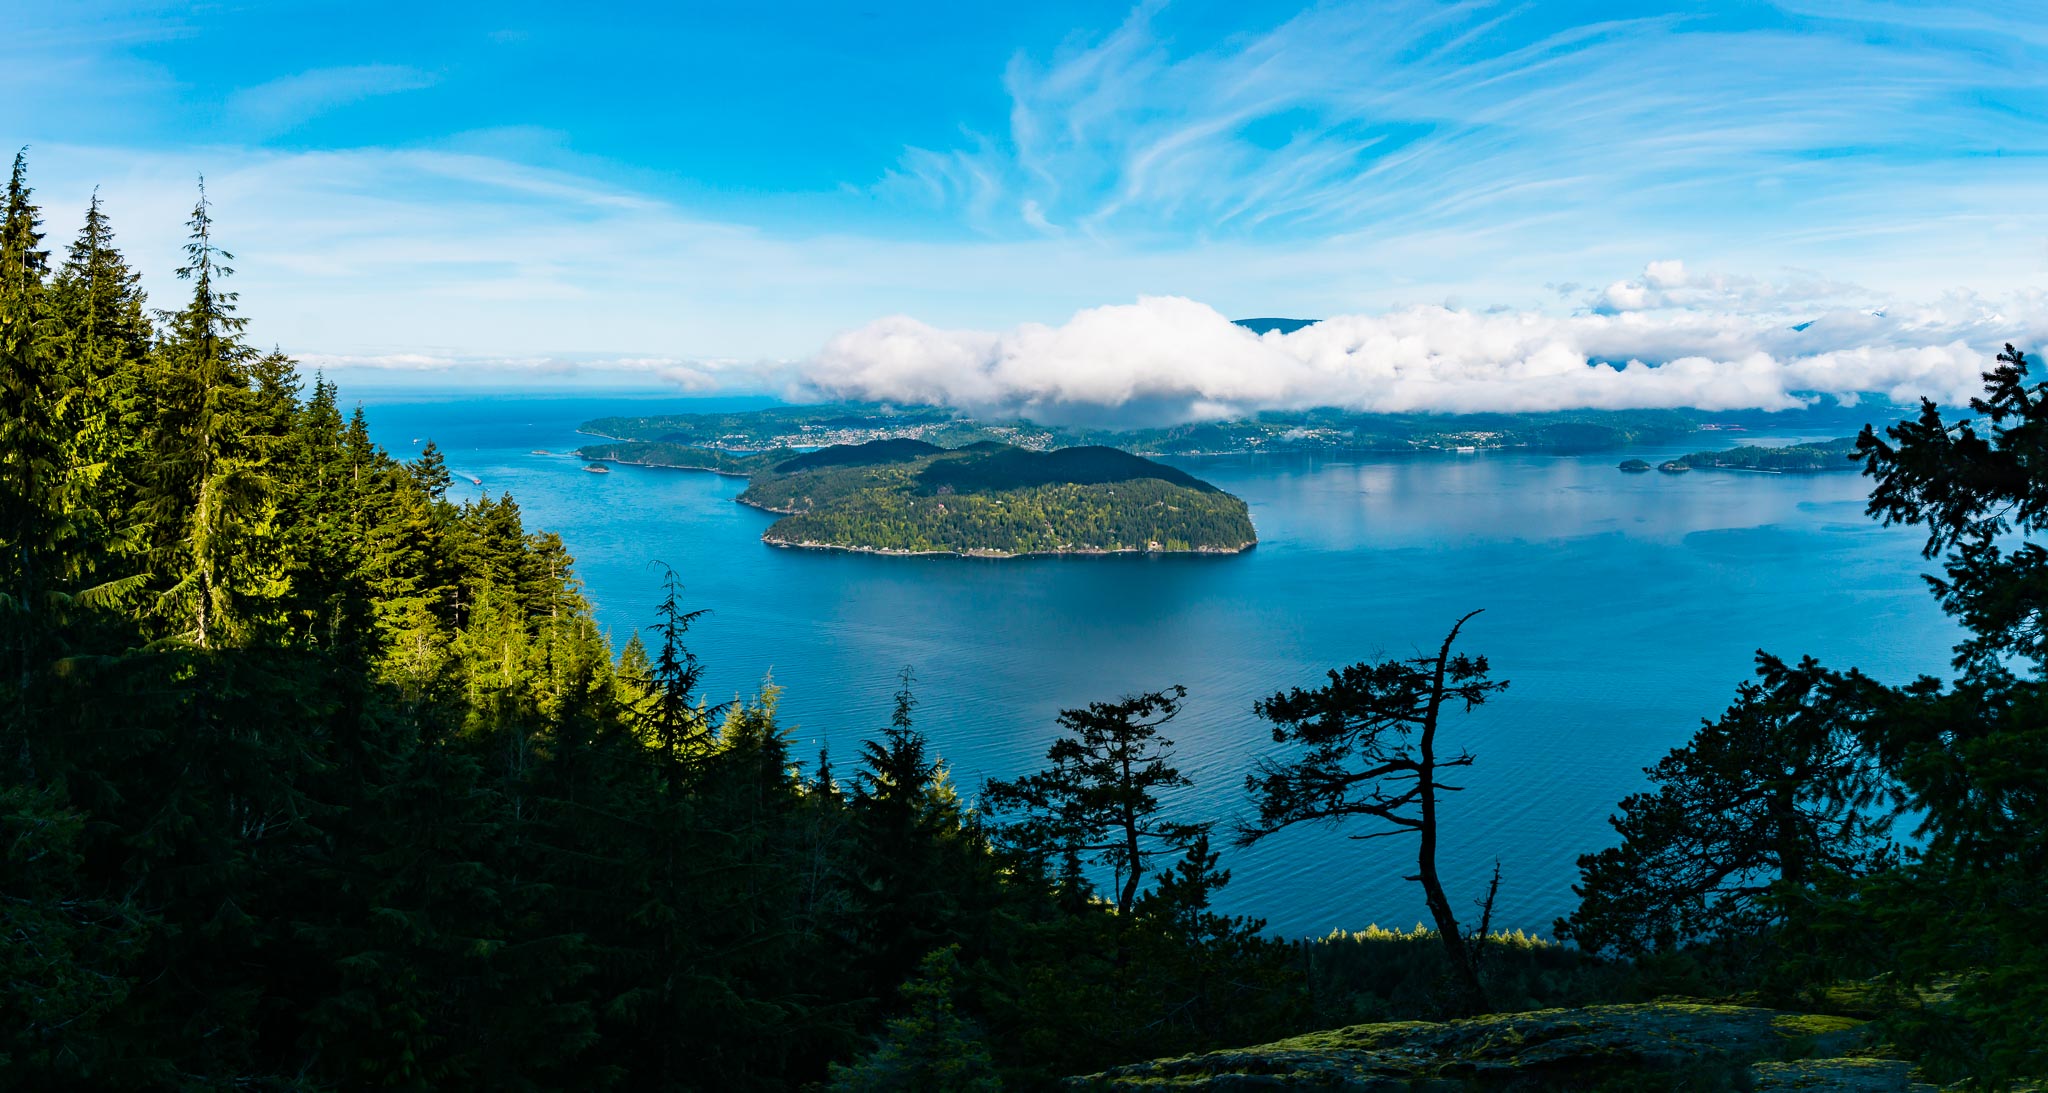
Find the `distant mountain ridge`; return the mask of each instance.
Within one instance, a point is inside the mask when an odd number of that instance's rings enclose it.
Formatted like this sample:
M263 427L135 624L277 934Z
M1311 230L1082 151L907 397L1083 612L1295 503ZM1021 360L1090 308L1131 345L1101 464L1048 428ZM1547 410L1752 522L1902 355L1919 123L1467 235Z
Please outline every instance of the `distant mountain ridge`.
M1315 324L1321 320L1277 317L1258 317L1232 320L1234 324L1248 329L1257 334L1276 332L1284 335Z

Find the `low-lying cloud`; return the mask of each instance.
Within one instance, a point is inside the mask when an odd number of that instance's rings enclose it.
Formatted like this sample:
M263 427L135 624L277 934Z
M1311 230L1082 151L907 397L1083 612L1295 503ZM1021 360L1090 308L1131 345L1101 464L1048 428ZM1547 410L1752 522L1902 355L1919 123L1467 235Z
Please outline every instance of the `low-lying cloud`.
M1782 283L1691 275L1677 262L1659 262L1641 276L1594 292L1569 314L1416 305L1376 314L1335 315L1292 333L1255 334L1204 303L1180 297L1142 297L1136 303L1086 309L1060 325L1027 324L1002 332L939 329L909 317L884 318L838 335L798 368L799 388L819 397L946 405L981 415L1015 415L1050 421L1096 418L1119 411L1154 421L1226 418L1264 410L1335 406L1370 412L1461 412L1694 407L1707 410L1792 409L1825 394L1845 401L1869 394L1952 402L1969 397L2000 343L2038 343L2048 331L2048 300L2037 292L1997 303L1963 293L1929 304L1880 307L1850 302L1855 287L1808 277Z

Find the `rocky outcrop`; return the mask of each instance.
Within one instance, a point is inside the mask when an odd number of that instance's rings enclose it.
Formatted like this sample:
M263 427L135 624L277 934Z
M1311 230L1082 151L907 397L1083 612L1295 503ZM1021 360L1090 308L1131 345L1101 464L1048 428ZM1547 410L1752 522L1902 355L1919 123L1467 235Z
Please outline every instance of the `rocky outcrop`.
M1666 1002L1537 1011L1438 1023L1412 1022L1365 1025L1320 1032L1252 1048L1134 1064L1068 1081L1069 1089L1170 1091L1335 1090L1375 1093L1437 1091L1730 1090L1876 1093L1933 1090L1912 1080L1907 1063L1882 1057L1863 1022L1849 1018L1800 1014L1746 1006Z

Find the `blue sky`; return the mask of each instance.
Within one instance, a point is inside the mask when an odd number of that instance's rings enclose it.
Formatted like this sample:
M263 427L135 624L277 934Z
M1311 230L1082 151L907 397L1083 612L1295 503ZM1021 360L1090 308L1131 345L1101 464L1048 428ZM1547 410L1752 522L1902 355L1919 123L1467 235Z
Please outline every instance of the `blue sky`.
M968 370L933 389L950 398L999 372L1121 368L1124 341L1032 340L1033 323L1066 332L1090 308L1129 318L1145 298L1188 298L1221 315L1514 314L1539 325L1640 312L1684 335L1633 343L1649 361L1964 345L2039 328L2048 267L2048 23L2039 4L1643 4L1335 4L1300 7L1235 4L102 4L89 1L0 12L0 136L29 147L35 180L60 238L98 185L129 250L163 295L194 176L206 173L258 337L326 367L475 381L770 386L825 376L846 394L878 393L909 371ZM1827 346L1697 344L1716 316L1775 332L1779 318L1833 310L1919 316ZM1120 396L1009 376L993 402ZM1565 338L1583 360L1605 353L1582 330ZM1011 359L1055 343L1078 360ZM908 342L875 323L915 319Z

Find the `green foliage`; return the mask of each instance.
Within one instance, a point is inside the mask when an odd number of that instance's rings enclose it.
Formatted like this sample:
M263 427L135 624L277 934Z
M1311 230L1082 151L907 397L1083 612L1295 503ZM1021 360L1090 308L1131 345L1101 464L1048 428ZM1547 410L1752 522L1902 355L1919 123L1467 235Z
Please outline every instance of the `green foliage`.
M910 678L850 786L796 772L770 688L726 708L703 703L678 578L668 573L653 628L613 657L580 594L562 540L528 528L510 496L451 503L438 446L404 465L374 444L363 411L344 412L333 385L246 345L209 203L194 206L182 307L152 317L96 200L62 268L51 274L22 162L16 163L0 246L0 748L0 1087L82 1089L790 1089L816 1084L878 1036L891 1045L863 1065L927 1067L943 1089L1001 1074L1027 1089L1171 1028L1170 1042L1205 1048L1250 1027L1266 1034L1299 985L1253 925L1206 914L1217 873L1167 882L1124 922L993 844L911 722ZM897 989L937 950L958 951L961 971L931 971L900 1000ZM1047 1039L1078 1013L1091 1035ZM979 1049L948 1030L990 1028ZM920 1021L944 1033L917 1049Z
M877 439L857 445L835 445L793 456L771 465L775 474L786 475L828 467L856 467L905 462L942 453L945 449L921 440L906 438Z
M935 494L1008 491L1063 484L1082 485L1109 485L1153 479L1197 492L1216 493L1221 491L1185 472L1104 446L1080 446L1041 452L992 445L979 448L971 456L936 460L925 465L917 476L920 489Z
M1437 931L1419 924L1409 931L1371 927L1358 931L1340 931L1298 943L1298 959L1306 974L1312 1018L1304 1027L1334 1027L1375 1021L1432 1019L1455 1008L1455 973ZM1647 985L1640 971L1628 963L1598 958L1579 948L1517 931L1507 931L1472 940L1491 1004L1501 1013L1677 994Z
M1455 622L1435 655L1360 663L1328 672L1328 684L1313 690L1295 688L1255 703L1255 713L1272 724L1272 741L1297 749L1289 759L1263 758L1244 782L1259 815L1238 828L1238 843L1246 846L1292 825L1366 819L1380 826L1359 838L1415 835L1417 840L1417 870L1412 879L1420 884L1455 978L1457 1010L1483 1012L1487 1003L1474 951L1461 931L1437 872L1438 794L1460 789L1439 780L1445 771L1474 764L1470 752L1438 752L1444 713L1462 707L1467 713L1509 685L1491 678L1487 658L1451 652L1464 624L1480 612L1474 610ZM1483 914L1490 914L1494 895L1488 893Z
M1759 653L1756 683L1744 684L1728 711L1646 771L1656 789L1624 799L1613 822L1622 844L1581 858L1580 907L1556 925L1557 935L1595 951L1610 950L1634 957L1714 938L1752 937L1777 927L1798 900L1773 897L1809 885L1823 871L1860 875L1887 866L1895 850L1886 836L1904 795L1855 731L1886 705L1886 690L1858 673L1829 673L1809 659L1794 667Z
M1625 800L1615 823L1623 845L1581 859L1583 904L1559 929L1589 945L1656 954L1642 963L1649 974L1725 976L1736 965L1771 990L1831 994L1848 980L1894 1039L1934 1078L1985 1087L2048 1076L2048 946L2048 900L2039 881L2048 869L2048 694L2048 550L2030 539L2048 527L2048 384L2031 382L2026 356L2008 344L1970 408L1977 417L1949 420L1930 400L1916 418L1858 435L1853 448L1873 482L1869 515L1927 529L1926 557L1941 557L1944 573L1928 583L1967 634L1956 651L1957 678L1883 687L1858 674L1760 658L1760 684L1744 686L1730 710L1650 771L1657 791ZM1917 820L1916 840L1894 849L1883 838L1894 814ZM1830 458L1848 444L1823 446Z
M1238 551L1256 540L1244 502L1173 469L1104 448L1089 448L1040 453L994 445L933 452L903 447L916 442L881 441L887 451L825 449L755 475L740 501L788 515L765 532L765 540L782 544L909 552L945 552L1000 555L1120 551Z
M1547 1005L1716 984L1730 963L1767 960L1803 986L1850 978L1934 1073L1986 1082L2041 1075L2048 1029L2043 898L2048 552L2026 540L2048 522L2048 393L2009 351L1974 407L1988 425L1923 416L1857 442L1876 484L1872 514L1929 527L1942 601L1968 629L1955 680L1882 687L1856 674L1770 661L1725 715L1654 769L1655 789L1623 803L1620 848L1589 857L1576 939L1645 954L1632 968L1524 937L1461 933L1434 871L1436 792L1469 755L1437 753L1443 713L1497 692L1484 658L1439 655L1356 665L1257 706L1292 754L1255 774L1256 836L1289 824L1361 816L1418 839L1418 866L1437 929L1288 946L1210 904L1228 877L1201 821L1167 822L1160 795L1185 786L1156 730L1178 708L1179 689L1067 711L1046 773L989 788L1032 819L1001 839L961 796L915 723L911 675L848 782L795 769L773 687L724 708L705 705L678 578L668 573L653 628L612 656L556 535L529 530L510 496L451 503L438 447L400 464L318 376L305 388L291 359L249 347L204 193L193 210L183 305L153 317L97 200L54 271L19 156L0 226L0 1024L0 1087L82 1089L584 1089L1031 1088L1133 1058L1277 1039L1307 1022L1472 1007L1483 988L1504 1005ZM939 452L899 443L852 458L711 452L704 465L753 472L752 501L793 511L776 533L904 549L1236 549L1252 539L1241 501L1106 449L1025 452L1023 427L965 424L940 411L806 408L774 419L801 443L888 423ZM755 437L768 419L687 421L638 452ZM1210 432L1225 439L1337 430L1345 419L1313 411ZM1883 857L1884 816L1900 806L1922 825L1912 849ZM1592 418L1525 423L1557 444L1601 443ZM1116 873L1117 899L1094 899L1086 855Z
M935 950L920 966L917 976L902 987L909 1012L889 1022L881 1044L852 1066L832 1065L829 1090L839 1093L996 1093L1003 1088L987 1048L981 1043L973 1026L956 1011L957 947Z
M1165 820L1159 794L1193 784L1170 764L1173 743L1158 731L1178 713L1186 688L1177 686L1061 712L1058 719L1064 733L1048 748L1049 769L1014 780L989 782L984 795L992 810L1023 814L1004 831L1005 840L1036 860L1067 862L1069 886L1079 884L1072 872L1084 858L1109 869L1115 877L1118 913L1131 914L1148 863L1155 854L1185 852L1207 833L1210 825Z
M1817 444L1805 444L1776 447L1745 445L1721 451L1706 451L1689 454L1676 461L1690 467L1744 470L1780 473L1806 473L1857 470L1857 437L1844 437Z
M119 1081L142 1083L164 1077L158 1069L133 1058L116 1021L109 1020L130 997L134 960L161 923L125 902L93 897L83 875L86 815L65 805L63 787L39 789L16 785L0 790L0 953L0 1011L9 1017L0 1027L0 1075L12 1075L19 1088L51 1088Z

